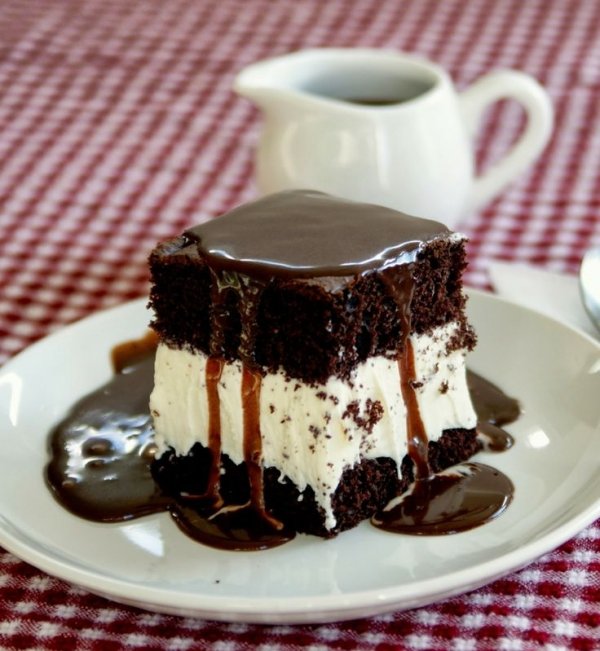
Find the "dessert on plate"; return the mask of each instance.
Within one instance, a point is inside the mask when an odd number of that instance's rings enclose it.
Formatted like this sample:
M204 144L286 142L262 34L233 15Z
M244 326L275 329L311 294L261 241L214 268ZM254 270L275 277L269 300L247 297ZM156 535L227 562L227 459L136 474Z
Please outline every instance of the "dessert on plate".
M384 207L342 200L319 192L297 190L267 196L186 231L182 236L158 245L151 255L153 326L159 337L155 366L155 382L150 401L158 453L152 469L156 481L167 494L213 508L215 513L248 506L270 525L330 538L380 511L415 480L469 458L478 448L475 414L467 387L465 357L475 344L475 334L467 322L461 276L465 263L464 238L434 221L412 217Z

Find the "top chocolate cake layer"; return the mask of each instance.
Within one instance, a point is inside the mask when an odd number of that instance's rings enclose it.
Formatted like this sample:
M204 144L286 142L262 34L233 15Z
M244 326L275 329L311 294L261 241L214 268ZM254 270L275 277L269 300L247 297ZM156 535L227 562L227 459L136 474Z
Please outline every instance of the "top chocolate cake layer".
M188 230L184 235L196 243L200 254L213 269L233 271L252 277L310 278L328 276L349 276L414 260L416 253L423 243L450 233L442 224L430 220L413 217L385 207L343 200L320 192L301 190L280 192L241 206L218 218Z
M466 264L463 239L455 237L441 224L404 215L386 208L340 200L321 193L306 191L291 191L268 196L185 232L182 236L159 245L149 258L153 283L149 300L155 314L152 326L167 345L188 348L231 361L236 359L269 373L282 368L289 376L308 382L324 383L330 376L348 378L356 365L375 355L394 356L401 351L408 332L423 333L456 320L461 326L451 346L471 348L476 338L465 321L461 274Z

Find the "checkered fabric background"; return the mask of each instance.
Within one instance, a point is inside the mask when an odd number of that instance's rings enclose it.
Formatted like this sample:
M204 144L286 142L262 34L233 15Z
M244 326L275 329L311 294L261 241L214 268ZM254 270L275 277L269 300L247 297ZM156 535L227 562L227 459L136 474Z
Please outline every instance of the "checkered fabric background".
M600 1L585 0L0 0L0 362L65 323L147 292L146 258L154 243L207 216L213 216L253 196L252 154L259 123L257 110L229 90L235 71L255 60L309 46L377 46L417 52L447 67L460 89L494 67L517 67L537 77L551 93L558 118L555 135L540 161L495 202L460 225L470 237L471 266L466 282L486 287L486 265L493 259L516 260L573 273L586 246L600 243ZM342 649L600 649L600 528L597 524L527 568L475 592L418 610L334 625L267 627L219 623L151 614L109 602L43 574L0 549L0 649L211 649L229 651L257 648L267 651ZM502 102L486 116L476 151L481 168L496 158L523 127L520 109Z

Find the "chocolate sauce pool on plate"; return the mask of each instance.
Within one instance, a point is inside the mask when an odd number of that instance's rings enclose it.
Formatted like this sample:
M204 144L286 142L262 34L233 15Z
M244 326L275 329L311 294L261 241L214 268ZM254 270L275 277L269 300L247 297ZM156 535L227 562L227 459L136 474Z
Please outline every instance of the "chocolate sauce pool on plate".
M151 333L142 340L124 343L113 351L114 377L106 384L79 401L50 435L50 461L46 470L47 481L59 502L74 514L93 521L112 522L124 521L151 513L169 511L180 529L196 541L218 548L236 550L259 550L280 545L295 537L293 533L274 523L257 497L248 504L223 506L218 499L184 499L177 501L161 492L150 473L150 465L154 457L153 432L148 405L148 400L153 384L154 352Z
M435 535L456 533L476 527L496 517L505 510L511 500L513 489L512 483L503 473L486 464L468 462L423 479L418 479L406 493L393 500L383 511L371 520L376 527L389 531L414 535Z
M505 510L512 499L514 488L511 480L498 470L488 465L476 462L466 462L435 475L429 471L424 447L411 449L409 444L409 453L414 461L416 456L416 479L406 492L394 499L370 521L375 527L388 531L413 535L436 535L456 533L477 527L495 518ZM499 426L515 420L521 411L518 402L504 394L498 387L476 373L468 371L467 378L469 388L478 419L477 432L481 445L486 451L499 452L509 449L514 441L510 434ZM411 402L407 402L410 422Z
M150 465L154 456L153 434L147 400L153 386L153 334L142 340L121 345L113 351L114 377L106 384L79 401L50 435L50 461L46 470L47 481L58 501L71 512L86 519L103 522L123 521L156 512L169 511L178 527L191 538L212 547L231 550L261 550L282 544L294 538L294 533L287 530L265 511L261 487L254 489L249 503L240 505L223 504L218 492L218 483L214 477L205 496L175 499L162 493L151 476ZM436 534L457 532L483 524L503 510L509 502L512 491L510 480L497 470L483 464L469 462L435 475L419 479L408 492L390 503L389 508L374 518L374 524L383 529L412 534ZM492 449L507 449L513 440L499 426L518 416L518 404L480 376L469 372L469 384L479 418L487 418L495 424ZM251 376L249 379L249 400L254 401ZM254 453L253 442L249 442L248 456ZM253 481L260 484L263 480L257 476ZM218 378L219 368L212 371Z
M505 395L495 385L479 375L471 371L467 371L467 381L470 393L478 419L478 434L483 447L486 451L501 452L511 448L514 442L510 434L501 427L514 421L520 416L520 406L518 401Z
M153 454L153 429L148 407L148 398L153 382L153 356L148 357L115 375L110 382L74 405L66 419L52 432L50 439L51 460L47 468L47 480L62 504L70 511L91 520L112 522L125 520L166 509L168 501L160 492L148 470Z

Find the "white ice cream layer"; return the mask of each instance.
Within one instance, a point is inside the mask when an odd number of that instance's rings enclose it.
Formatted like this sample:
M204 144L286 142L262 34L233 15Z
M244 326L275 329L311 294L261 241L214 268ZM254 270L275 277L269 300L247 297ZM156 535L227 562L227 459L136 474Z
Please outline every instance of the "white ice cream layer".
M407 450L406 409L402 397L397 360L378 355L359 365L347 382L333 377L322 385L312 386L285 376L282 371L264 376L260 391L260 426L262 437L263 466L276 468L302 491L309 485L313 488L317 502L325 511L327 529L336 527L330 499L345 469L365 459L388 457L400 463ZM208 406L205 373L207 356L159 344L156 357L155 386L150 399L159 453L171 446L178 455L185 455L196 442L208 447ZM457 325L451 324L435 330L431 335L412 336L415 359L417 395L420 412L429 440L436 441L446 428L474 428L476 419L466 382L465 355L463 350L446 353L447 344L455 332ZM236 464L244 461L241 386L241 363L235 361L224 366L218 389L220 403L222 451Z

